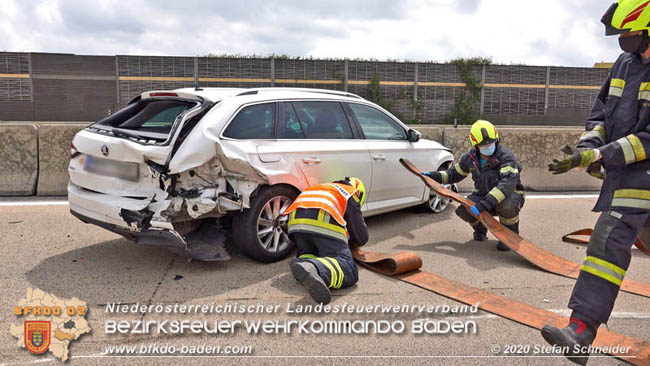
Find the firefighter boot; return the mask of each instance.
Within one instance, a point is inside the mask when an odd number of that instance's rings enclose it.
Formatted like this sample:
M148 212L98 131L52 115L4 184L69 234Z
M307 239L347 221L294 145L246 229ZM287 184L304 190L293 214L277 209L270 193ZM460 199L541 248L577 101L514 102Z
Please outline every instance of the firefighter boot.
M588 320L574 312L571 317L569 325L562 329L549 325L545 325L541 331L543 337L549 344L561 347L566 350L564 354L570 361L582 365L586 365L589 357L589 352L588 348L592 343L595 338L599 324L596 322Z
M483 241L487 240L487 230L485 226L477 220L477 224L474 228L473 239L476 241Z
M503 243L504 242L499 241L496 246L497 250L502 251L510 251L511 249ZM515 233L519 234L519 224L517 221L517 223L510 225L503 225L505 226L509 229Z
M315 265L307 261L291 261L290 266L291 271L295 279L303 284L307 289L311 297L317 302L327 304L331 301L331 294L328 287L318 273L318 271Z

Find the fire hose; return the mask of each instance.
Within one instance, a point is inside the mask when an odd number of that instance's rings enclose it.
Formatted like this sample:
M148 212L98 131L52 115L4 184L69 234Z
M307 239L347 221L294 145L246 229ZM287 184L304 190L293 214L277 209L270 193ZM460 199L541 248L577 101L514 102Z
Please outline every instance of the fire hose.
M549 272L562 276L570 278L577 279L579 274L581 265L556 255L536 246L505 227L495 219L487 212L481 212L479 219L494 236L506 245L512 250L534 265ZM405 159L400 159L400 162L410 171L420 177L431 190L439 195L450 198L466 207L468 210L474 203L457 193L447 189L429 177L422 175L418 169L409 161ZM650 297L650 284L624 279L620 287L621 291L623 291L647 297Z
M589 228L581 229L562 236L562 240L563 242L579 244L588 244L590 239L580 238L575 236L585 236L589 237L593 234L593 229ZM634 244L640 251L650 256L650 251L647 247L646 243L650 243L650 239L648 235L650 231L644 231L644 235L640 235L636 240Z

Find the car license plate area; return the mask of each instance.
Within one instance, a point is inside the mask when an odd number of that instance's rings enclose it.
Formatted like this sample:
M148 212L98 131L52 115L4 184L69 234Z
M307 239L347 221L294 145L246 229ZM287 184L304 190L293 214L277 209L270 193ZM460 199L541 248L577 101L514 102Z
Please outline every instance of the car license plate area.
M100 158L89 155L87 155L83 164L84 170L93 173L100 175L114 177L131 181L138 181L139 172L138 165L134 163L130 163L122 162Z

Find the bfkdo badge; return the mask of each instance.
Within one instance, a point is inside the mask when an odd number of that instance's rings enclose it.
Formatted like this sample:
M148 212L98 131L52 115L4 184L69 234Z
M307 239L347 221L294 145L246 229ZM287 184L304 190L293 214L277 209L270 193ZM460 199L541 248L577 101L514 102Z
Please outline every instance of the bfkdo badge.
M24 339L26 348L32 353L37 354L41 354L47 351L50 345L51 325L50 321L24 321Z

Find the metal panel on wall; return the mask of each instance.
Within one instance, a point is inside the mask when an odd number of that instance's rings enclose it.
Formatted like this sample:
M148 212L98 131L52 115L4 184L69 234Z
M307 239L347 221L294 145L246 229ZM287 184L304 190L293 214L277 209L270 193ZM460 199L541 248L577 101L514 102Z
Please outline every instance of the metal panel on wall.
M511 88L486 88L484 92L484 97L483 101L485 114L507 114L530 115L543 115L545 103L545 89L523 88Z
M547 67L515 65L485 65L485 83L506 84L525 84L544 85L546 82L546 77Z
M249 58L232 58L210 57L200 57L198 60L198 78L223 78L270 79L271 75L271 63L270 59Z
M194 57L148 56L117 56L118 62L118 68L119 76L148 77L194 77ZM113 64L113 71L115 67Z
M550 67L550 85L568 85L591 86L599 86L603 84L609 72L609 69L593 68L563 67Z
M31 83L29 77L29 55L26 53L4 52L0 52L0 74L3 74L0 78L0 102L7 102L11 103L18 102L31 102L32 93L31 88ZM5 120L14 119L3 113L0 118ZM4 110L0 107L0 112ZM18 116L23 115L20 112Z
M94 121L103 118L116 110L116 94L115 81L89 80L34 79L34 86L35 99L34 104L34 119L42 121Z
M32 73L35 76L43 75L46 76L51 75L77 77L102 77L115 78L115 58L112 56L88 56L69 54L31 53Z

